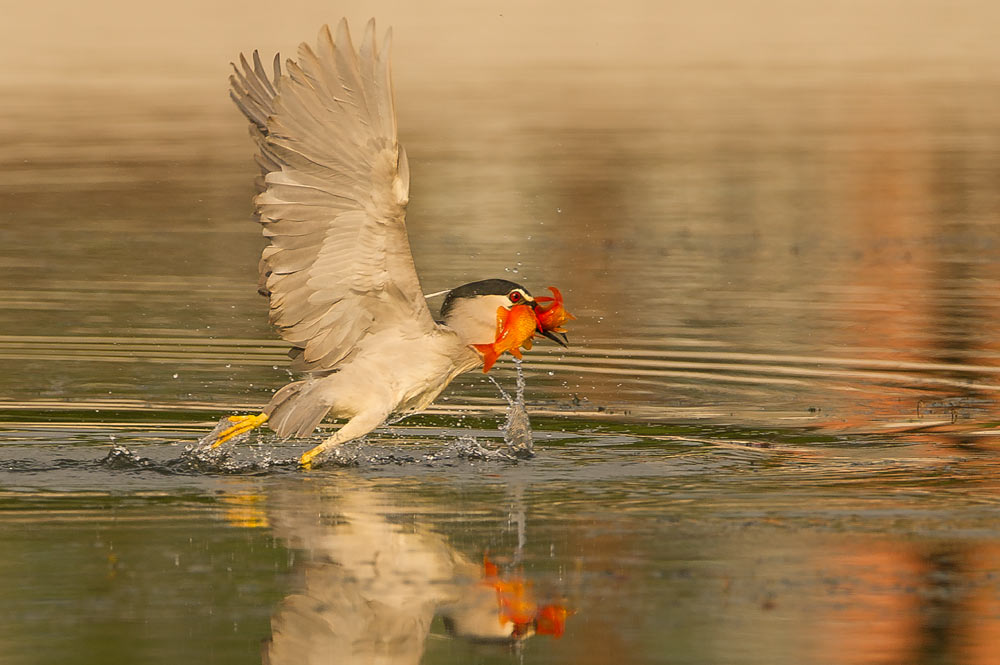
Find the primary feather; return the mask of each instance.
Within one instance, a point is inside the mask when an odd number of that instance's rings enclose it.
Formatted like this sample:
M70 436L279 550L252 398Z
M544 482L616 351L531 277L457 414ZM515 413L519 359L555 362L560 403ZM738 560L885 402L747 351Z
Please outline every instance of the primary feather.
M345 21L340 22L335 40L326 26L320 31L317 48L302 44L297 61L287 60L284 73L276 56L270 78L255 51L250 64L243 56L230 79L232 98L249 120L261 170L255 206L267 243L260 262L261 290L270 298L270 319L282 337L296 347L296 368L320 373L337 369L357 348L363 338L404 324L416 334L430 333L436 327L421 290L408 243L404 220L408 194L408 170L405 153L399 145L389 64L390 32L378 48L373 20L368 23L360 50L354 47Z

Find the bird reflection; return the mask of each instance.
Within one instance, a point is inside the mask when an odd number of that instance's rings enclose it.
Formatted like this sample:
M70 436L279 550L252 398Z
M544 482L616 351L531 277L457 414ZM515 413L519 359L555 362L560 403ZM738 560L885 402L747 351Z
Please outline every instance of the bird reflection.
M401 507L394 494L352 477L350 489L304 486L275 495L269 516L275 536L306 555L300 587L281 602L272 618L272 634L261 650L264 665L300 665L312 663L419 663L435 616L439 616L451 637L474 641L513 643L539 633L561 637L567 612L560 604L539 605L533 597L530 583L516 576L506 575L491 560L474 561L452 547L444 537L419 522L419 511Z

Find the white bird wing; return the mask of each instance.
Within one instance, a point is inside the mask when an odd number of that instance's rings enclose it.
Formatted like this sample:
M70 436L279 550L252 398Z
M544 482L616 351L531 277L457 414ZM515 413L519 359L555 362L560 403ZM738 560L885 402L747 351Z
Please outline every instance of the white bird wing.
M270 319L284 339L293 344L297 368L316 371L331 370L350 356L364 337L388 328L400 328L421 335L436 326L422 293L409 246L404 219L408 195L408 170L405 153L398 143L389 58L391 31L377 50L374 21L369 21L361 48L355 50L345 21L340 21L335 42L328 27L321 29L316 50L303 43L298 50L298 63L288 59L283 75L277 55L271 81L255 52L252 66L241 56L242 71L234 65L230 95L251 122L251 133L258 144L261 172L255 205L267 242L260 263L262 292L270 297Z

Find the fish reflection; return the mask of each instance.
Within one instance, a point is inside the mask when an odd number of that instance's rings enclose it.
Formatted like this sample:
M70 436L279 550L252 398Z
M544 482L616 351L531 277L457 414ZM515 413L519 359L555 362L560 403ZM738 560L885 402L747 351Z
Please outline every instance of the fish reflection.
M300 567L302 577L299 588L280 603L272 618L272 636L263 646L262 659L266 665L298 665L316 662L418 664L436 615L452 637L473 641L516 642L537 633L561 637L568 611L559 604L540 604L533 595L530 582L505 572L487 558L478 563L452 547L444 537L412 518L417 511L403 508L393 494L352 477L350 489L308 486L275 495L269 517L274 534L292 548L303 551L308 560Z

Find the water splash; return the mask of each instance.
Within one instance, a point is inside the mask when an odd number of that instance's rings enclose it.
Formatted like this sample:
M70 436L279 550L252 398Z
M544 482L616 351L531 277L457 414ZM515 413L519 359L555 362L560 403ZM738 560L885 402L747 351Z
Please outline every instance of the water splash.
M450 459L502 462L510 462L533 457L533 435L524 400L526 382L521 362L515 359L516 387L513 398L493 377L489 376L508 404L505 421L501 428L507 450L492 448L482 444L473 436L461 436L442 451L418 457L393 453L386 454L371 450L362 439L336 447L322 457L322 466L349 467L445 462ZM239 434L217 446L218 434L232 425L228 417L222 417L210 432L185 448L179 457L163 461L143 457L123 445L114 442L110 451L100 463L107 468L117 470L145 470L163 474L207 473L238 474L259 474L285 467L298 467L297 459L274 460L270 446L245 445L248 439L255 437L260 441L260 435L250 431Z
M473 436L461 436L438 455L434 456L433 460L428 455L428 461L436 461L452 458L481 461L517 462L518 458L512 451L489 447L482 444Z
M111 449L108 454L102 461L102 465L110 469L117 470L131 470L143 468L149 468L154 465L153 461L141 457L129 449L125 446L118 444L113 444Z
M95 463L113 471L132 472L139 471L167 475L262 475L300 470L297 456L280 459L273 458L274 450L264 437L259 437L259 444L230 445L229 441L216 448L207 448L199 443L189 445L178 455L165 460L146 457L121 444L113 444L106 456ZM429 453L407 454L392 446L373 445L363 439L344 443L328 452L322 457L320 467L329 469L342 468L370 468L390 466L454 466L458 460L515 464L525 456L505 447L496 448L480 443L474 436L460 436L445 447Z
M316 459L315 467L353 467L387 465L397 465L416 462L414 457L403 455L398 455L394 453L383 454L370 448L367 444L366 438L361 438L345 442L327 451Z
M244 457L236 458L232 455L234 447L223 446L215 449L206 449L196 444L187 446L179 456L165 460L158 460L142 456L122 444L114 444L109 452L100 462L103 467L119 471L150 471L164 475L205 474L264 474L280 468L296 465L296 460L274 460L269 450L248 446L242 448Z
M528 414L524 403L525 379L521 360L515 358L514 363L516 371L516 392L513 398L506 392L493 376L487 375L497 388L508 404L505 421L501 429L509 452L516 457L529 458L534 456L533 447L533 435Z

